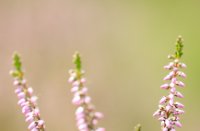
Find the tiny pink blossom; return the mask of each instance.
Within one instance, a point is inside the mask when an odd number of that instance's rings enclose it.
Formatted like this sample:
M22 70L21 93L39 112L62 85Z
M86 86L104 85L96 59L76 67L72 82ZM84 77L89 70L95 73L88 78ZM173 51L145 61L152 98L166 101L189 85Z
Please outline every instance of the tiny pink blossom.
M91 97L87 96L85 98L85 103L89 104L91 101Z
M160 86L162 89L169 89L169 84L164 84Z
M185 84L183 82L179 81L178 82L177 80L176 85L180 87L185 87Z
M78 91L79 89L79 87L77 86L73 86L75 87L71 88L71 92L74 93Z
M184 108L184 105L178 102L176 102L175 105L176 106L179 108Z
M17 88L16 90L15 88L15 93L18 94L23 91L22 90L21 88Z
M72 83L75 79L74 75L73 77L72 75L68 80L69 83Z
M44 125L44 121L42 120L38 120L38 126L43 126Z
M175 94L176 90L176 88L174 87L170 89L171 93Z
M163 130L161 131L169 131L168 128L163 128Z
M29 128L30 130L36 127L35 121L34 121L28 126L28 130Z
M20 92L18 95L18 98L21 99L25 97L25 93L24 92Z
M175 124L177 127L182 127L182 124L178 121L176 121Z
M99 128L97 129L95 130L97 131L106 131L105 128Z
M171 75L167 75L167 76L162 79L164 80L169 80L173 77Z
M175 95L180 98L181 98L185 97L179 92L175 92L177 93Z
M166 119L165 122L167 128L171 128L172 125L171 124L170 120Z
M178 71L177 74L183 78L186 78L186 74L184 72L180 71Z
M186 68L187 67L186 64L182 63L180 65L181 68Z
M162 97L159 103L162 104L164 104L166 102L167 98L166 97Z
M155 117L160 115L160 110L158 110L152 115Z
M104 117L102 113L100 112L95 112L95 117L99 119L103 118Z
M13 85L15 86L19 86L20 82L18 80L14 80Z

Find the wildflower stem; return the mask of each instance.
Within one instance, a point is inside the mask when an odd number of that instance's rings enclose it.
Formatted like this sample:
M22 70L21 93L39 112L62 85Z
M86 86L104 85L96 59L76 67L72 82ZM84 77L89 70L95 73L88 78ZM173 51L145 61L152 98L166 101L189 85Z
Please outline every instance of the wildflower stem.
M135 126L135 131L141 131L142 127L140 124L139 124Z

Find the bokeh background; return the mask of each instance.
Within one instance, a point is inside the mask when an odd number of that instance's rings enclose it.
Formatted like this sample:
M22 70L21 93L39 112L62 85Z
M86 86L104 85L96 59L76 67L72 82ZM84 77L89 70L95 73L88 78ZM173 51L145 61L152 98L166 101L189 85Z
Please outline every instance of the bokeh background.
M105 119L101 120L100 125L106 127L108 131L133 131L134 127L137 123L142 123L144 131L160 131L160 123L152 117L153 112L157 109L158 102L161 97L168 93L158 87L163 83L162 79L168 72L163 70L162 66L169 62L167 55L174 52L174 43L178 35L182 35L185 41L184 56L182 60L189 66L185 71L188 76L185 81L187 86L180 91L185 95L185 99L179 100L186 105L185 109L186 113L182 117L183 128L176 130L181 131L199 131L200 117L199 89L200 61L199 63L200 49L200 1L196 0L126 0L37 0L0 0L0 7L0 104L0 131L27 131L27 125L24 121L24 117L21 113L20 107L16 104L17 100L12 83L12 79L9 75L9 71L12 67L12 61L11 57L14 51L18 51L21 54L29 85L33 87L37 96L40 96L38 101L42 116L46 123L48 131L77 131L75 124L74 112L75 108L71 103L72 95L70 92L71 85L66 82L69 76L68 69L75 67L72 63L72 56L75 51L79 51L82 55L84 67L88 81L89 92L92 97L98 111L102 111L105 115Z

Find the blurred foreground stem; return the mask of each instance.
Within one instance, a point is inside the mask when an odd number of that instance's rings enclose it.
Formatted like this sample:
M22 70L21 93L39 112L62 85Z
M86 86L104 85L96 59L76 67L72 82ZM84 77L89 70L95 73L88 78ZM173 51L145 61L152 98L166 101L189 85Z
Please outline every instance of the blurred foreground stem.
M140 124L139 124L135 126L135 131L141 131L142 127Z

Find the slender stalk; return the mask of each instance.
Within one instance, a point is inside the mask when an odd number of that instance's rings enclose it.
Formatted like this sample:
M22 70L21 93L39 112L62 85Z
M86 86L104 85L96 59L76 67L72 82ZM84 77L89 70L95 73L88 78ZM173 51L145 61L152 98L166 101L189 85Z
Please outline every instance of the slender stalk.
M140 124L139 124L135 126L135 131L141 131L142 127Z

